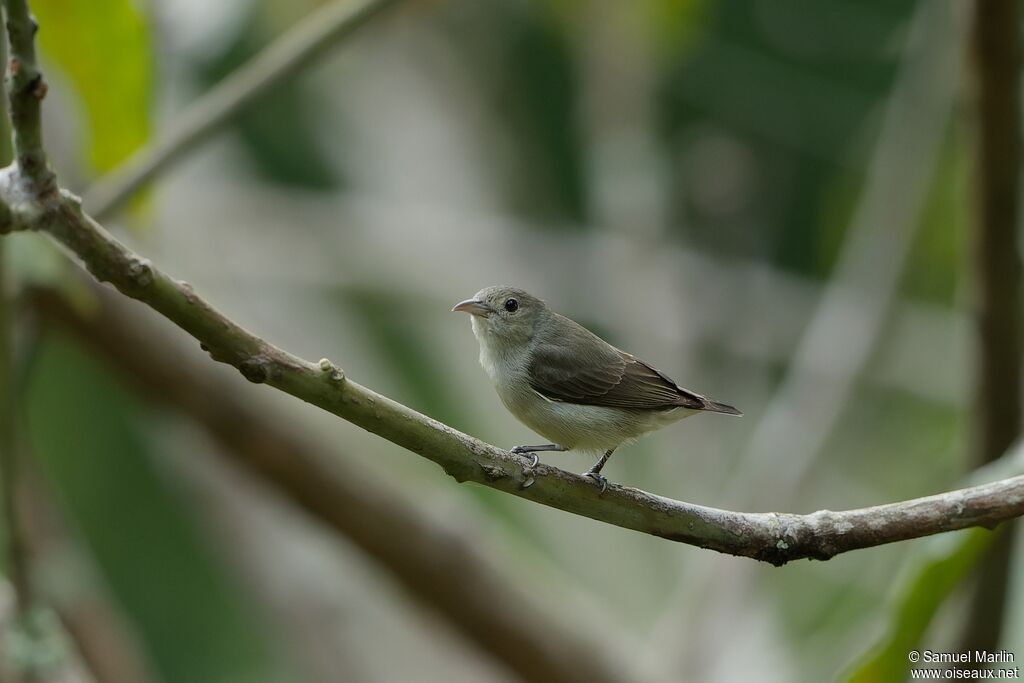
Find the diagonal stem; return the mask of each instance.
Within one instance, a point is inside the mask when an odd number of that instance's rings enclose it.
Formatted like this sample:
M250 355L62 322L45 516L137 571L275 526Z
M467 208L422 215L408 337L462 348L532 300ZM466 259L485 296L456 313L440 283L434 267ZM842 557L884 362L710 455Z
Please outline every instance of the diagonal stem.
M306 17L295 27L184 110L166 131L112 172L95 183L84 196L84 203L96 218L106 218L156 175L168 168L230 121L247 107L285 80L308 66L330 48L339 44L398 0L334 0Z
M25 0L3 0L3 9L9 41L9 56L6 74L6 84L10 101L10 113L13 131L14 150L17 163L26 177L35 183L37 191L52 189L53 177L48 168L42 139L41 120L41 101L46 95L47 85L38 66L35 53L34 38L38 27L30 14Z

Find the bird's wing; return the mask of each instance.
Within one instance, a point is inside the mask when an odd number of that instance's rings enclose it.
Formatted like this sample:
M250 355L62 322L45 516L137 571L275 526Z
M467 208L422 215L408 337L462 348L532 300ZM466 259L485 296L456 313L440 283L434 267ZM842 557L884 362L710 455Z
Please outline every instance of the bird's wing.
M681 388L665 375L631 355L614 348L582 327L574 325L569 334L558 339L545 340L533 348L529 368L530 383L533 389L549 400L588 405L643 409L666 409L684 407L696 410L707 409L710 402L703 397Z

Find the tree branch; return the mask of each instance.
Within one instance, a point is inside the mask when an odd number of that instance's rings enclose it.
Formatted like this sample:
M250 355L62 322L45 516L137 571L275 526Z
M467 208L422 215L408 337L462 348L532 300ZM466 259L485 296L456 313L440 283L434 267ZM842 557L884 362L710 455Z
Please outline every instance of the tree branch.
M31 312L44 322L70 331L155 402L194 419L221 448L221 453L281 493L306 512L354 544L386 570L418 600L442 614L461 634L526 681L577 681L612 682L626 679L596 648L536 607L530 596L505 580L469 539L430 522L420 512L330 452L319 448L285 423L248 406L235 389L184 356L156 334L149 333L115 299L117 295L95 285L96 305L86 313L71 306L61 294L43 287L28 291L26 299Z
M273 346L231 321L196 294L187 283L177 281L125 247L83 212L77 199L65 191L27 203L15 167L0 172L0 200L12 207L9 229L36 230L47 233L75 253L98 280L111 283L123 293L149 305L197 339L215 360L235 366L250 382L266 383L334 414L434 462L460 482L471 481L565 511L672 540L780 565L798 558L828 559L838 553L973 526L989 526L1024 513L1024 476L915 500L844 512L821 511L808 515L730 512L676 501L614 484L603 495L584 477L543 464L528 472L528 458L516 456L457 431L346 378L340 368L325 359L316 365Z
M46 95L47 87L36 61L34 37L38 27L30 14L25 0L3 0L3 9L7 27L9 56L6 74L6 86L9 94L11 122L14 135L14 147L16 162L28 180L35 184L37 193L53 189L54 178L48 167L42 141L41 120L41 101Z
M326 359L316 365L279 349L237 325L196 294L188 284L175 280L123 245L82 211L80 199L67 192L39 192L16 164L0 172L0 200L8 209L0 214L1 230L34 230L45 232L72 251L98 280L111 283L124 294L145 303L196 338L215 360L235 366L249 381L268 384L334 414L434 462L460 482L472 481L568 512L688 544L780 565L798 558L827 559L839 553L973 526L989 526L1024 513L1024 476L914 500L843 512L820 511L809 515L732 512L685 503L614 484L603 495L585 478L544 464L528 471L526 460L475 439L347 379L341 369ZM12 104L32 94L14 87L9 93ZM16 118L14 126L32 125ZM12 34L24 29L15 25Z
M84 203L95 217L103 218L111 214L154 176L175 162L188 151L227 123L252 102L266 94L281 82L310 64L330 48L353 34L357 29L398 0L334 0L311 14L254 58L231 74L178 115L173 125L155 140L137 152L117 169L96 182L84 196Z

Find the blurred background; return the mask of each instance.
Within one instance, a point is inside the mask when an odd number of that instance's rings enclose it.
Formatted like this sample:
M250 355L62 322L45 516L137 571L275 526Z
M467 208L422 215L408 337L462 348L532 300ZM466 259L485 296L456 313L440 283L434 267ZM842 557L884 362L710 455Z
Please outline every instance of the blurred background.
M975 380L970 255L974 106L968 46L972 4L942 1L667 0L562 2L543 0L408 0L388 9L241 112L103 222L109 230L256 334L306 359L331 358L354 380L489 443L507 447L538 440L504 410L480 366L468 320L448 309L487 284L515 284L660 368L683 385L743 409L743 419L698 416L628 446L604 469L610 480L685 501L734 510L804 512L866 506L959 488L975 466L970 405ZM976 599L968 574L992 541L990 532L964 532L776 568L673 543L549 509L473 484L459 485L425 459L210 361L194 341L143 306L99 293L55 248L34 234L7 237L18 286L35 293L15 328L25 561L35 597L32 632L5 640L15 664L52 672L78 659L77 679L122 683L557 680L443 607L446 582L463 582L461 566L430 536L405 537L373 522L372 506L394 503L437 537L456 542L497 581L473 609L529 609L528 633L571 638L567 659L589 652L610 681L742 681L905 680L908 649L956 650ZM94 182L169 128L191 102L323 4L304 0L96 0L86 3L34 0L40 52L50 89L43 109L47 149L62 185L87 197ZM346 522L327 524L230 450L265 447L274 433L303 444L344 481L366 482L363 507L333 498ZM1019 574L1010 573L987 620L999 647L1024 654ZM402 564L407 550L436 563L437 582ZM579 472L591 464L578 454L542 454L545 462ZM224 423L253 416L233 433Z

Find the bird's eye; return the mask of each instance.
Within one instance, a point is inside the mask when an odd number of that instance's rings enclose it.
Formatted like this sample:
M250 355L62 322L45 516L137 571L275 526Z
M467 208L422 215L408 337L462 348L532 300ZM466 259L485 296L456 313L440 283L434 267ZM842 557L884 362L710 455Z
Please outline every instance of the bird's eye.
M508 298L504 303L504 307L507 312L512 313L516 312L519 308L519 302L514 298Z

